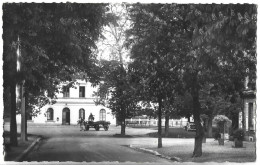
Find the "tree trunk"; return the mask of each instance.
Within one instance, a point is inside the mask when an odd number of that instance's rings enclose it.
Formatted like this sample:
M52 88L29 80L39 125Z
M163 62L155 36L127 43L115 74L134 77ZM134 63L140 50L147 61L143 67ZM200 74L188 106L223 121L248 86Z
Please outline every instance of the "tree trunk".
M203 128L204 134L202 143L206 143L207 134L208 126L208 119L203 119Z
M239 114L235 112L233 113L232 114L232 128L231 126L232 130L231 129L232 133L234 130L238 129L239 118Z
M26 120L26 112L25 103L24 86L25 85L21 84L21 141L23 142L27 141L27 137L26 126L27 121Z
M16 146L18 145L17 136L17 130L16 113L16 86L15 79L10 86L11 100L11 104L10 121L10 142L12 146Z
M165 117L165 137L168 137L169 131L169 112L170 111L166 110Z
M161 119L162 111L161 113L162 105L162 99L160 98L158 98L159 107L158 108L158 148L162 148L162 130L161 123Z
M124 94L123 88L125 83L123 80L124 80L125 75L125 71L123 65L122 55L120 51L119 53L120 61L120 71L121 83L120 90L119 88L121 96L125 95ZM126 125L125 121L126 117L126 107L125 109L123 102L122 104L122 99L121 101L121 135L125 135L125 131Z
M28 110L28 96L25 96L25 109L26 113L25 118L25 131L26 139L25 137L26 141L28 141L28 135L27 128L28 114L29 114L27 110Z
M121 135L125 135L125 121L124 119L121 123Z
M26 114L25 119L25 141L28 141L28 137L27 128L27 120L28 118Z
M195 125L196 129L195 142L193 154L192 158L193 157L200 157L202 154L202 143L204 135L204 130L201 124L200 119L200 114L201 114L200 110L199 93L199 88L197 80L197 74L194 74L193 77L193 85L191 89L191 93L193 100L193 112Z
M4 110L3 114L4 120L6 117L10 117L11 107L11 99L10 90L10 86L4 86L3 97L4 106Z
M213 137L212 130L212 116L209 116L208 123L208 127L207 132L208 138L212 138Z
M121 106L122 115L121 118L121 135L125 135L125 125L126 127L125 122L125 116L126 118L125 108Z
M198 97L194 97L194 101L192 102L194 102L193 107L194 105L194 120L196 129L195 142L193 154L193 157L200 157L202 154L202 142L204 135L204 130L202 126L201 127L200 118L200 107Z

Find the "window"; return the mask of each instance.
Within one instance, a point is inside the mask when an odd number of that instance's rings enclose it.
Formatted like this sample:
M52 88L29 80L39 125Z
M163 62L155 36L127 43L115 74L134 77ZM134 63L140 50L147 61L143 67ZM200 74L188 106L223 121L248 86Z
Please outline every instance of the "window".
M52 108L48 108L47 113L47 120L53 120L53 109Z
M99 114L100 118L100 121L106 121L106 113L105 109L101 109L100 112L100 116Z
M80 86L79 89L79 97L85 97L85 86Z
M63 97L70 97L69 88L69 87L64 86L63 89Z
M81 108L79 111L79 120L80 118L85 119L85 110Z

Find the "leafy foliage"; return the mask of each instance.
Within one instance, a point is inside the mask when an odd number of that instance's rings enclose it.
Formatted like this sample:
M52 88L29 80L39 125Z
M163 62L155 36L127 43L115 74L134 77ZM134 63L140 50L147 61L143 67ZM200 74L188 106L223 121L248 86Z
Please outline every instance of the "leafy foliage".
M181 64L176 62L181 60L181 55L177 55L178 53L183 54L186 52L180 50L184 47L178 47L183 41L182 37L177 37L180 26L177 21L169 18L173 15L167 16L172 12L167 10L166 11L167 6L159 5L145 5L137 4L129 9L131 14L131 19L135 22L132 26L131 30L128 31L129 39L129 43L132 49L131 57L136 66L139 66L139 68L135 68L135 72L137 72L137 76L139 76L140 84L142 84L142 88L144 96L151 97L146 100L156 101L157 97L166 98L170 98L173 93L177 91L176 89L181 89L181 83L178 81L180 77L181 73Z
M101 48L103 52L105 51L109 57L109 59L101 60L100 65L103 81L104 82L100 83L99 90L96 94L99 98L96 103L105 105L113 111L117 118L117 120L121 126L121 134L125 136L125 126L126 128L125 120L127 117L131 117L134 113L135 110L139 108L135 96L135 89L131 82L133 81L130 67L128 66L128 62L124 60L128 54L128 50L124 47L125 39L125 32L129 24L128 16L125 8L125 4L109 4L110 12L116 16L116 21L109 24L103 30L103 36L104 38L101 43L101 47L105 47L106 48Z
M3 9L4 13L3 18L3 26L4 52L3 56L4 62L4 86L7 86L15 75L18 84L25 80L26 97L28 97L29 105L37 105L40 107L50 102L49 98L55 98L55 93L58 93L59 85L62 81L71 81L74 73L82 71L87 73L89 79L93 82L98 81L97 77L93 76L95 74L94 70L96 66L96 60L93 51L96 47L95 42L99 37L102 25L106 24L111 20L111 16L105 15L106 10L106 4L73 4L69 3L63 4L50 4L42 3L38 4L34 3L30 4L20 3L16 4L4 4ZM21 57L18 59L21 63L21 70L16 74L10 71L10 63L14 63L16 59L10 55L10 51L16 51L19 44Z
M106 15L106 4L79 4L65 3L67 4L57 3L5 3L3 6L3 41L4 45L3 50L3 68L4 88L10 87L11 99L11 143L17 146L16 113L16 108L15 104L16 100L15 91L16 84L20 84L24 81L25 93L27 100L27 109L34 110L36 106L40 108L44 105L51 102L49 98L54 98L59 89L59 84L64 81L71 81L73 75L77 72L86 72L90 81L96 84L99 80L95 74L96 64L96 57L93 51L96 47L95 42L99 37L102 26L114 19L111 14ZM20 71L17 72L16 67L17 59L21 64ZM5 112L8 112L8 107L5 107ZM5 97L9 97L7 93L4 93ZM17 57L17 51L21 56Z
M195 146L193 156L202 156L202 145L201 147L203 132L200 123L200 118L201 112L209 102L202 99L201 92L207 85L211 84L227 96L233 95L239 91L243 90L243 82L245 77L250 74L246 71L248 67L252 78L255 74L256 54L256 6L247 4L243 5L227 4L228 5L207 4L209 5L197 4L135 4L129 7L131 18L134 23L129 33L129 44L132 49L132 57L135 63L141 67L136 69L141 73L139 79L143 87L141 88L146 98L154 100L159 96L163 98L171 97L174 92L182 87L191 94L192 100L192 108L196 126L196 130ZM226 99L219 95L219 101L224 103ZM175 82L180 83L179 87Z
M174 5L150 4L134 4L127 9L129 9L130 17L133 22L131 29L127 32L128 36L128 41L127 46L131 47L131 57L134 66L139 66L134 68L138 81L138 94L142 100L147 102L158 103L158 117L159 121L158 130L158 141L159 139L158 147L161 147L160 140L161 119L162 111L165 110L165 114L168 115L176 112L177 104L173 104L175 103L177 93L181 93L183 88L181 80L182 74L182 55L184 55L188 49L189 43L184 43L186 37L183 32L183 25L179 13L174 11L180 9Z
M128 69L127 73L122 67L121 63L118 61L113 60L109 61L105 60L102 60L100 66L103 74L102 76L104 81L102 81L99 85L98 91L94 93L98 98L95 102L97 103L95 104L100 104L105 106L111 109L112 111L116 116L119 122L124 122L125 118L129 118L133 116L136 110L140 109L140 106L138 106L138 100L135 96L136 91L132 83L133 79L132 81L131 73Z

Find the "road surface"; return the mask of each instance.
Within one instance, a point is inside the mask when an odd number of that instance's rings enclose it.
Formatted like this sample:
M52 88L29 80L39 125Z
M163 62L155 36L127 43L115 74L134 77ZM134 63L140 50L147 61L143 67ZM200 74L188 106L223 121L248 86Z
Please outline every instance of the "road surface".
M143 143L157 143L157 138L141 137L139 136L146 133L150 130L134 129L128 129L126 134L134 135L138 135L138 137L123 138L113 137L113 135L120 132L120 127L111 126L111 127L107 132L102 129L99 131L95 131L93 128L88 131L79 131L79 127L73 126L44 126L42 127L28 127L28 133L42 135L44 137L40 145L36 146L32 152L23 160L26 161L69 161L80 162L84 161L89 162L100 162L105 161L116 162L114 161L123 162L143 162L168 163L172 161L166 159L160 158L151 154L138 151L128 147L129 145L133 145Z

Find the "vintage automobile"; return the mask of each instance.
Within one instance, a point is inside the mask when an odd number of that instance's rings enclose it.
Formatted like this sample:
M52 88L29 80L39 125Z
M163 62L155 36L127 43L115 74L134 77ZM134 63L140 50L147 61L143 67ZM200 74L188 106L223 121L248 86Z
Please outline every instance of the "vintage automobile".
M196 131L195 123L191 122L188 122L186 126L185 125L185 130L188 131Z
M105 131L107 131L109 127L110 123L111 122L101 121L95 121L97 122L91 121L87 121L84 123L85 129L86 132L87 130L88 132L89 128L95 128L96 131L100 131L98 130L103 127Z

